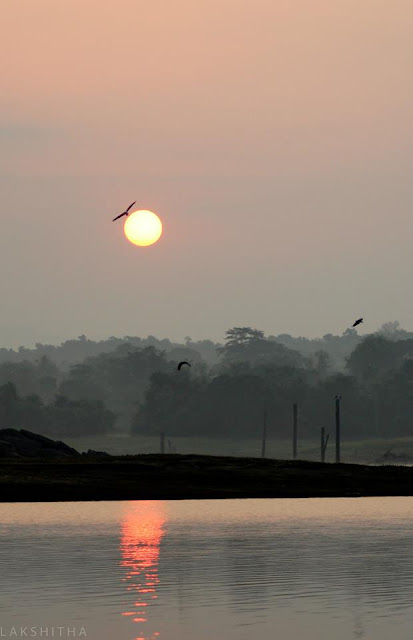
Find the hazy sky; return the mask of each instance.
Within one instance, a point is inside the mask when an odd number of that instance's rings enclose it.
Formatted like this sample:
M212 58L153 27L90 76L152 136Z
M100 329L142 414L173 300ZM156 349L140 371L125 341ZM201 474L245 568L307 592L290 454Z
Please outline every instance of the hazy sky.
M365 316L364 332L374 331L385 321L398 319L404 328L413 330L412 266L413 154L413 4L406 0L135 0L2 0L0 11L1 104L0 109L1 189L2 197L0 346L54 342L84 334L91 338L128 335L222 339L226 328L248 325L273 333L314 336L342 332L356 317ZM123 222L110 220L136 198L138 206L156 211L164 223L164 234L157 246L134 248L123 236Z

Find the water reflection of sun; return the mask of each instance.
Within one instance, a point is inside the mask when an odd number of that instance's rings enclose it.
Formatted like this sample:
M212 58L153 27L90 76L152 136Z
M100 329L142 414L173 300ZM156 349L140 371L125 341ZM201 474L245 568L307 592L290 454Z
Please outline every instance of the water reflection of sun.
M158 568L160 544L164 531L165 518L163 503L158 501L127 502L127 510L121 526L121 537L120 544L121 560L120 564L125 570L125 576L121 579L128 583L127 590L135 593L133 604L127 611L122 612L122 616L130 616L131 620L139 625L139 632L134 640L155 640L159 638L159 632L149 630L149 607L157 597L157 587L159 583Z

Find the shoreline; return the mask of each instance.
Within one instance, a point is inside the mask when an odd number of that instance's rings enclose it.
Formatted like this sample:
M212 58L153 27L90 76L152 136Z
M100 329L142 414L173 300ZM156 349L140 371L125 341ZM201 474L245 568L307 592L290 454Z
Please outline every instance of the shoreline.
M217 499L236 498L301 498L389 496L413 496L413 468L400 465L376 466L341 463L337 464L329 463L221 456L166 454L141 454L130 456L116 456L64 459L36 459L2 460L0 468L0 502L44 502L67 501Z

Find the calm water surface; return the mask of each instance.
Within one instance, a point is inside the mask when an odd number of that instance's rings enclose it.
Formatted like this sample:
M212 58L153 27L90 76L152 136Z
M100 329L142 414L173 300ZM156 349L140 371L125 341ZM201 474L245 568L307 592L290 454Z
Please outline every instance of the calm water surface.
M383 498L268 500L156 501L77 503L0 504L0 637L23 637L21 627L29 637L86 637L92 640L249 640L262 638L320 640L361 638L376 640L407 640L413 636L413 498Z

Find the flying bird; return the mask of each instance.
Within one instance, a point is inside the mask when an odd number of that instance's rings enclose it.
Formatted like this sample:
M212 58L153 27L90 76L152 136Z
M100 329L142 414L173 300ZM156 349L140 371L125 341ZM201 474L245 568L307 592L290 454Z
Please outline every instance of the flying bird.
M191 367L190 363L189 363L185 361L181 361L181 363L180 361L177 367L177 370L180 370L183 365L189 365L187 366Z
M355 327L361 323L363 323L363 318L361 318L357 319L353 324L352 327Z
M113 219L112 221L115 221L123 216L127 216L129 215L129 211L131 208L136 202L135 200L123 213L122 213Z

